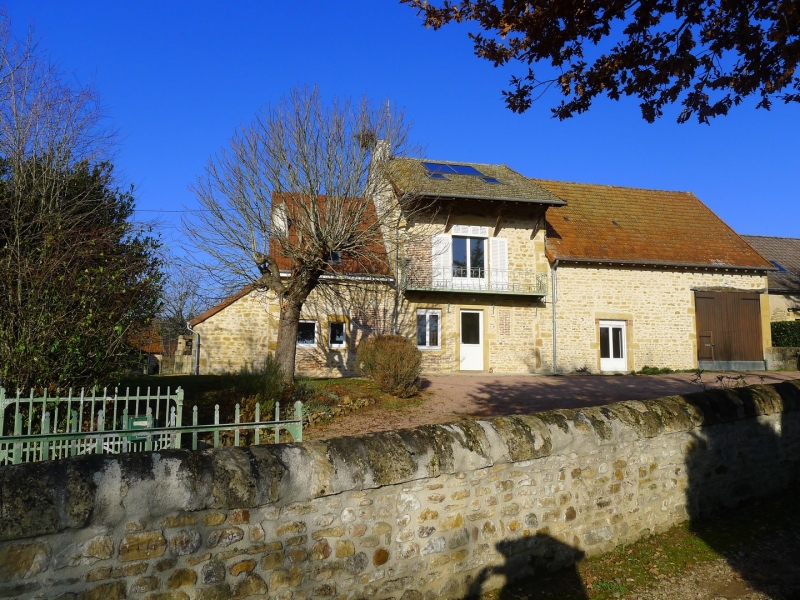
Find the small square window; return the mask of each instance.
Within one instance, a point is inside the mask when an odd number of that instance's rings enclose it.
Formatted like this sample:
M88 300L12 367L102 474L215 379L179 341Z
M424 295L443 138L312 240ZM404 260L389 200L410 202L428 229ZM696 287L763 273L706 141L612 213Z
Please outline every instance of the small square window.
M440 327L441 311L437 309L421 309L417 311L417 347L424 350L437 349L441 348L440 341Z
M342 262L342 253L337 251L332 251L331 253L330 251L328 258L328 262L333 264L337 264Z
M329 344L330 348L344 348L346 344L345 327L345 322L329 322Z
M314 347L316 344L316 321L300 321L298 325L297 342L297 347Z

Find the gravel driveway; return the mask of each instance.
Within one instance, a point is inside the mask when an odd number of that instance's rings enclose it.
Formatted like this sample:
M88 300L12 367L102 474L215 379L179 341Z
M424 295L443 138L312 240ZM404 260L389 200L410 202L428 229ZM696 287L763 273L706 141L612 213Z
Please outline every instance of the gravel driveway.
M430 375L425 377L423 400L392 410L376 406L360 410L323 425L308 428L304 433L307 439L325 439L347 435L413 427L426 424L446 423L474 417L485 417L529 413L562 408L577 408L601 405L624 400L641 400L694 392L703 388L693 381L694 373L677 373L666 375L579 375L559 376L537 375ZM800 378L800 371L745 373L747 384L771 383ZM720 375L735 376L739 374L703 373L703 379L709 388L719 387L716 377Z

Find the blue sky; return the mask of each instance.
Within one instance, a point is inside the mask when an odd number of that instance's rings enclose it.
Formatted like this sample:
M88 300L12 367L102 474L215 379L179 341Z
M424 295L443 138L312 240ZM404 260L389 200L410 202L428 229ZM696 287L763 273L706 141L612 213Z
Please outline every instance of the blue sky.
M777 106L770 112L755 109L752 101L708 125L675 123L675 110L652 126L641 119L636 102L601 100L587 113L562 123L551 118L549 110L560 98L550 93L521 116L505 109L500 93L514 69L497 69L474 56L464 27L448 27L435 33L424 28L412 9L390 0L352 0L348 2L81 2L14 0L3 3L16 33L22 37L31 23L47 52L69 78L96 86L121 137L116 163L127 182L136 185L140 219L160 218L167 243L180 245L180 213L151 211L177 211L196 206L189 188L212 154L224 146L238 125L249 121L261 105L276 101L294 85L317 84L324 97L367 95L376 100L388 99L413 121L412 135L434 159L503 163L531 177L651 188L692 191L739 233L800 237L800 151L800 106Z

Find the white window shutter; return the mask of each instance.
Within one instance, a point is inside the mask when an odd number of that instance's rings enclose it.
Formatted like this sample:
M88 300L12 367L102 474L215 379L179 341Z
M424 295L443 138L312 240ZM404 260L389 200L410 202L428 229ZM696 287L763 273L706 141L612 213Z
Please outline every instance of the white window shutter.
M432 258L431 262L432 268L432 288L441 287L445 288L450 287L450 282L452 278L452 241L450 235L440 234L432 236Z
M492 290L507 290L509 282L507 240L503 238L490 238L490 285Z

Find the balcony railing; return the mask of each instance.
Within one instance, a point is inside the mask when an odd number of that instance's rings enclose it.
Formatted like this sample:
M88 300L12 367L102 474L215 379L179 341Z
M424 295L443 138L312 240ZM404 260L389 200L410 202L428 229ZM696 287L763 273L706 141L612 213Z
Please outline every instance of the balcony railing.
M535 295L542 296L547 294L548 284L548 277L546 273L522 270L474 269L468 269L461 267L454 267L443 269L434 269L429 273L406 272L404 281L406 291L426 291L459 292L494 294L529 295Z

